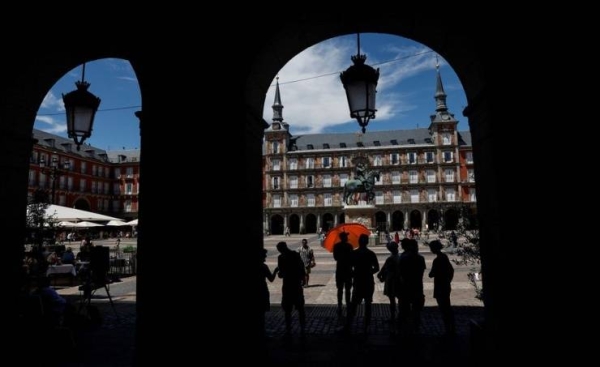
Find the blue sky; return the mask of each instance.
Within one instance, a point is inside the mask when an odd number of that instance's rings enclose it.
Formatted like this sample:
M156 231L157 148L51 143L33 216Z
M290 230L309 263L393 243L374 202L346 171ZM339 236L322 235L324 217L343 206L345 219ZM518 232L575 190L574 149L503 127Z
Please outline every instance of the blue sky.
M331 132L359 132L359 126L355 120L350 119L346 97L338 75L352 64L350 57L357 52L356 33L346 36L334 38L308 48L289 61L279 73L279 78L284 120L289 123L292 134ZM380 69L377 99L378 112L375 119L370 121L367 131L405 129L429 126L429 116L434 113L435 105L434 99L436 54L423 45L397 36L367 33L361 35L361 52L367 55L367 64ZM85 80L90 83L89 91L102 99L96 118L92 135L86 142L98 148L108 150L133 149L140 148L139 123L133 112L141 109L141 97L136 76L128 61L117 59L104 59L86 63ZM79 66L70 71L51 88L39 109L35 124L38 129L66 137L66 123L62 95L75 89L75 81L80 80L83 69ZM462 115L462 110L467 105L463 87L452 69L440 56L439 61L449 109L459 121L459 131L468 130L467 120ZM275 79L266 96L263 117L267 122L271 122Z
M86 63L85 80L90 83L89 91L101 99L101 103L97 112L91 137L85 141L95 147L107 150L136 149L140 147L139 121L133 113L141 109L141 97L138 82L132 67L128 61L117 59L102 59ZM82 70L81 64L63 76L48 92L39 110L34 126L38 129L62 136L67 137L66 128L66 120L62 96L76 89L75 82L81 80Z
M279 73L279 80L284 120L289 124L292 135L327 132L356 132L360 130L358 123L350 118L346 96L339 77L340 73L352 65L351 56L357 54L357 45L356 34L334 38L308 48L287 63ZM361 53L367 55L366 63L381 71L377 89L377 108L376 119L370 121L366 131L377 131L428 127L430 122L429 116L435 112L434 96L436 83L436 53L425 46L408 39L390 35L369 33L360 35ZM448 108L459 122L459 131L468 130L468 122L461 112L467 104L462 85L452 68L439 56L440 70L446 93ZM270 123L273 115L271 106L274 100L275 78L266 97L263 118Z

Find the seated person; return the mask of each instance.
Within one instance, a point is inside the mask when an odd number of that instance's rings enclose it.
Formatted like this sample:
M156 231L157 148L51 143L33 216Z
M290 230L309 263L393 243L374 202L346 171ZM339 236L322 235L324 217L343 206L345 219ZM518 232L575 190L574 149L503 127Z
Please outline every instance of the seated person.
M67 301L50 286L50 279L47 277L41 277L37 289L32 293L35 295L40 295L42 302L45 322L47 322L49 326L53 327L60 326L62 323L65 312L67 308Z
M62 263L65 264L74 264L75 262L75 257L71 248L72 247L68 247L65 251L62 256Z

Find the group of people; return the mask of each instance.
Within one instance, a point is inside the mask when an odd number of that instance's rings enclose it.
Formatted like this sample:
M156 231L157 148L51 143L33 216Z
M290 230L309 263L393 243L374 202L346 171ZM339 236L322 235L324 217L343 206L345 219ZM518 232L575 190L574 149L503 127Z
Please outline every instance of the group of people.
M286 335L290 337L292 328L292 313L295 308L298 312L301 330L301 333L304 337L306 325L306 319L304 307L305 302L303 288L308 286L310 270L315 264L315 260L313 251L308 245L308 241L303 238L301 247L296 251L291 250L284 241L278 243L276 247L280 254L278 257L277 266L272 273L264 262L267 256L267 250L262 250L263 261L261 274L263 278L262 294L262 298L264 305L263 311L267 312L270 308L270 297L267 285L266 280L273 282L276 276L283 279L281 304L285 314Z
M366 235L360 235L357 250L348 241L348 233L340 233L340 241L333 246L333 256L336 262L335 278L337 290L337 312L341 320L343 313L343 301L345 300L347 312L343 330L349 332L358 307L364 301L365 306L363 330L367 334L371 321L373 296L375 288L375 275L384 285L384 294L389 298L390 304L391 321L395 323L398 331L404 330L409 333L418 333L421 323L421 313L425 300L423 289L423 278L426 267L425 259L418 251L418 243L415 239L405 238L400 242L403 252L399 254L399 244L391 240L387 245L390 254L381 268L375 253L367 247L370 238ZM263 270L261 274L263 285L264 314L270 307L269 293L266 281L273 282L277 276L283 279L281 304L285 314L286 334L291 335L293 309L297 309L302 336L304 335L306 323L303 288L308 286L310 271L315 264L313 251L308 245L307 239L302 239L302 246L295 251L290 249L284 240L276 245L279 254L276 267L272 273L265 263L267 251L263 249L261 253ZM448 256L441 251L443 246L441 242L436 240L429 243L430 251L437 256L433 261L429 276L434 279L434 290L433 295L439 307L445 327L446 335L450 336L456 333L455 322L450 300L451 286L454 270Z

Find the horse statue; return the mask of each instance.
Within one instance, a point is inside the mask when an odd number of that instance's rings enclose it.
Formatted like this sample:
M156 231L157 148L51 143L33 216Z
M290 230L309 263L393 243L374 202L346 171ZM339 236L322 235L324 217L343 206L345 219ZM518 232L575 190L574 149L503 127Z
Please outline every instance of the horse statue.
M380 180L380 172L374 170L372 171L367 171L363 179L355 179L349 180L345 183L344 187L343 196L343 202L347 205L351 205L350 200L351 198L355 204L359 201L355 198L356 194L365 193L367 197L367 203L372 202L375 196L373 192L374 187L375 183L375 179Z

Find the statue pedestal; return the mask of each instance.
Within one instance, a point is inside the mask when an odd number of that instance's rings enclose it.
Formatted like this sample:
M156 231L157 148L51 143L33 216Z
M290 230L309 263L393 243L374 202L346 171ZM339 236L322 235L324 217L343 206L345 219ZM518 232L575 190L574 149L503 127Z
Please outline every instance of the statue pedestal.
M378 209L373 205L347 205L344 207L345 219L345 223L358 223L362 224L368 228L373 231L374 227L373 218L375 213Z
M378 244L378 237L375 233L375 229L374 216L377 209L374 205L347 205L344 207L345 219L345 223L358 223L363 225L369 229L371 233L369 240L369 245L373 246Z

